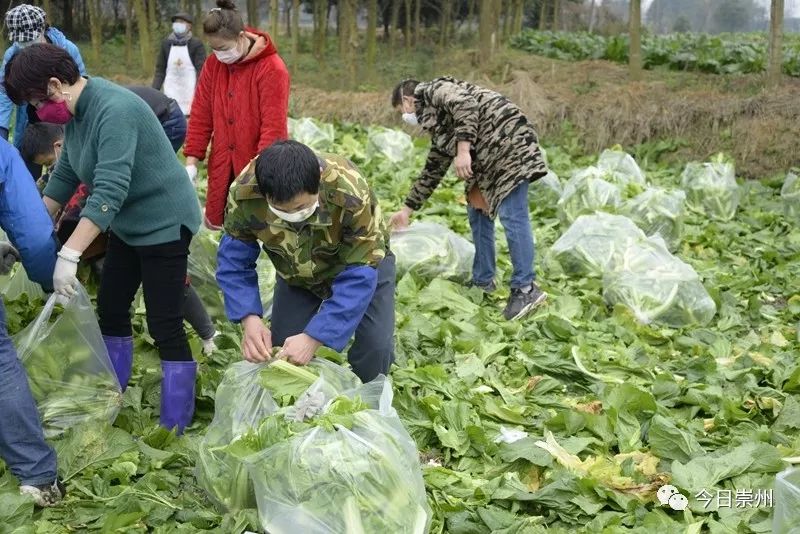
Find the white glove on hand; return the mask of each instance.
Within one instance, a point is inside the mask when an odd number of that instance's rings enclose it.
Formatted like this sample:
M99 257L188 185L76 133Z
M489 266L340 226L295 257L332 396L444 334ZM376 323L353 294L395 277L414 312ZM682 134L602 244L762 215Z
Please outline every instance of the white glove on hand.
M196 184L197 174L198 176L198 170L196 166L197 165L187 165L185 168L188 175L190 179L193 184Z
M56 263L53 278L53 282L54 292L65 297L70 297L75 294L78 283L76 276L81 253L63 246L58 255L58 259Z

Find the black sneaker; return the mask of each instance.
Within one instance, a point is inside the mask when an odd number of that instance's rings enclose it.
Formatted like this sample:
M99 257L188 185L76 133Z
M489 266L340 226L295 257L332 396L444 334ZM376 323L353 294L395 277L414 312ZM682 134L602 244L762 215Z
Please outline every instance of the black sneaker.
M546 300L547 296L534 282L527 290L520 288L512 288L507 305L503 313L506 320L513 320L521 318Z
M488 294L492 293L496 290L496 286L494 280L493 280L486 284L479 284L471 280L466 286L470 288L475 287L480 289Z
M51 507L56 505L62 500L66 493L66 487L59 478L51 484L35 485L24 485L19 488L20 493L24 495L29 495L33 498L35 506L42 507Z

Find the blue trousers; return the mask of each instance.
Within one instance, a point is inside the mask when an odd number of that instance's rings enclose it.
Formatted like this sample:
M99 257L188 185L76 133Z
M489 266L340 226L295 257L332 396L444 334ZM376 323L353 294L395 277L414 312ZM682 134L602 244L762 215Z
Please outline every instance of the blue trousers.
M0 301L0 410L2 417L0 424L0 455L9 467L10 471L17 477L22 485L39 485L52 483L57 477L55 452L45 441L39 415L30 389L25 371L18 358L16 350L8 334L5 308Z
M534 241L531 224L528 201L529 181L524 181L511 192L499 205L498 214L506 235L513 269L510 286L514 288L523 288L528 286L535 280L534 265ZM472 278L475 284L486 285L494 280L496 263L495 238L495 225L493 220L480 211L468 206L468 214L475 250Z

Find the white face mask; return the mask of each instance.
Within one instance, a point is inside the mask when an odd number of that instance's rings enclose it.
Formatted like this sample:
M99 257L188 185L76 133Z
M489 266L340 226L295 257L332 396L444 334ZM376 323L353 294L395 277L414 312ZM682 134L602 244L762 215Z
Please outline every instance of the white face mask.
M318 199L315 203L308 207L291 213L276 209L270 203L269 208L277 217L287 222L294 223L303 222L313 215L319 206L319 202Z
M402 120L408 124L412 126L417 126L418 124L418 119L416 113L403 113L402 116Z
M214 53L219 61L226 64L232 64L237 62L242 57L242 53L239 49L238 42L237 40L237 44L229 50L214 50Z
M171 25L173 30L176 35L183 35L187 33L188 29L188 25L184 22L175 22Z

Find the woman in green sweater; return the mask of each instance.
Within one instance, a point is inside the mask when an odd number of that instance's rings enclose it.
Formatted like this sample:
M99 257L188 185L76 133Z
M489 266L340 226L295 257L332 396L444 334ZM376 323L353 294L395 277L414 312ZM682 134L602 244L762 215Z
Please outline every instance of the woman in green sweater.
M109 232L109 244L98 299L99 323L121 387L126 388L131 372L133 348L130 308L139 286L143 287L148 327L159 351L163 371L160 421L163 426L181 432L193 419L196 369L183 327L182 307L189 245L201 222L200 206L186 171L178 161L162 127L145 102L130 91L100 78L82 78L74 61L64 50L49 44L36 44L21 50L6 66L4 84L7 94L16 104L31 103L42 121L65 124L65 144L43 195L52 216L69 200L81 182L91 191L76 228L59 253L53 277L54 291L68 297L75 292L77 265L82 253L101 232Z

